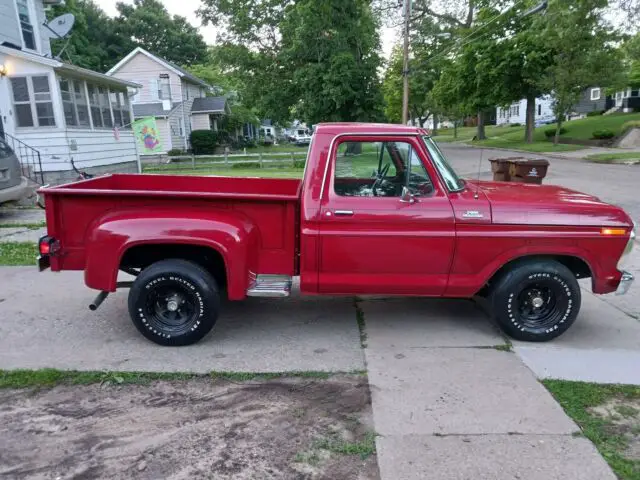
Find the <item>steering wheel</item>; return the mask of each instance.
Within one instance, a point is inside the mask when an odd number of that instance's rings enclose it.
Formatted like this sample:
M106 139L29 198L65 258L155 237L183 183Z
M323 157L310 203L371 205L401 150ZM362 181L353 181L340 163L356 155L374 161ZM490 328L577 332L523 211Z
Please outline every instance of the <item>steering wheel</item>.
M387 163L382 169L382 170L377 173L376 178L372 186L372 190L373 196L377 196L376 190L380 185L384 179L390 168L391 164L391 163Z

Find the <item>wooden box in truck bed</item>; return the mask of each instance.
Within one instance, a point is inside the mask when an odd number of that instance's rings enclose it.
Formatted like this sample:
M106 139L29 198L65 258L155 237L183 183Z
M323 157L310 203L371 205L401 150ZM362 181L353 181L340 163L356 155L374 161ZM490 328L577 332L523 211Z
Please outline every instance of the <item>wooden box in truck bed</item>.
M297 230L300 181L293 179L280 179L114 174L77 182L44 190L48 230L49 235L59 240L62 254L51 262L52 270L84 270L86 261L87 245L96 228L103 222L120 215L140 212L139 228L143 228L156 217L176 217L175 228L167 232L167 242L180 241L181 220L189 218L207 220L222 212L232 212L252 223L258 231L258 238L256 268L263 272L293 275L295 270L296 234Z

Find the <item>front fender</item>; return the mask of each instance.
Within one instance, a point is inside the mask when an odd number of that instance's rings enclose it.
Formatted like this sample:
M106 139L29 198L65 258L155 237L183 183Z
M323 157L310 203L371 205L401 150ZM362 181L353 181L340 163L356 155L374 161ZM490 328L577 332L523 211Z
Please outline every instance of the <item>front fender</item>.
M250 269L255 272L257 231L253 223L243 215L236 212L182 212L155 210L138 210L106 215L94 222L87 232L85 239L86 250L85 283L91 288L113 292L116 288L117 276L121 260L126 251L135 246L176 244L204 246L216 250L222 257L225 264L228 294L230 299L240 299L245 297Z

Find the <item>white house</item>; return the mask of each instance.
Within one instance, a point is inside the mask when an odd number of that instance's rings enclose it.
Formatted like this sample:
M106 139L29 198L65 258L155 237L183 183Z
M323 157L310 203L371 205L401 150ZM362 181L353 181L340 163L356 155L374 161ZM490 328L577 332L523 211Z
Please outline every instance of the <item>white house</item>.
M72 157L77 167L88 172L119 171L137 171L138 160L134 138L130 128L131 112L127 89L138 87L136 83L115 78L66 63L52 57L49 32L43 25L45 18L44 6L59 3L63 0L0 0L0 133L16 151L22 162L24 174L41 183L56 183L75 178L70 161Z
M182 68L169 61L151 53L138 46L106 73L112 77L142 85L132 98L133 113L135 118L139 118L151 116L155 117L164 152L174 149L185 150L189 148L189 139L191 131L205 129L217 130L222 117L230 112L228 103L225 97L207 97L206 94L212 90L211 86Z
M518 123L524 125L526 122L526 107L527 103L526 99L522 99L505 108L498 106L496 113L496 125L514 124ZM553 109L553 98L549 95L536 98L535 113L535 121L553 121L554 116Z

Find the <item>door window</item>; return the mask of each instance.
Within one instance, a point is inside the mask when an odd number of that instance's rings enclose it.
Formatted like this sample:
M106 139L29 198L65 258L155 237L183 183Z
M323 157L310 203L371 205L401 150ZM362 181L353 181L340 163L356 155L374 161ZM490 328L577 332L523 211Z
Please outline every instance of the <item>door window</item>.
M371 197L400 197L404 186L416 197L430 195L433 191L433 185L418 154L408 142L342 142L338 147L334 173L334 190L337 195L344 196Z

